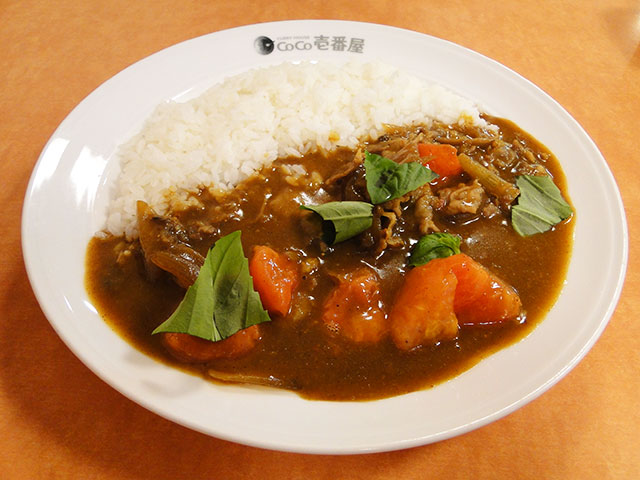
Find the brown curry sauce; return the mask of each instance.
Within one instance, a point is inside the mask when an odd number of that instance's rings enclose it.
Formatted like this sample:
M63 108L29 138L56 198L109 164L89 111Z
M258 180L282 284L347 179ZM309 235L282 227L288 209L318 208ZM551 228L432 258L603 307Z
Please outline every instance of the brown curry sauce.
M299 185L283 172L291 170L287 165L300 164L324 180L339 166L352 159L353 151L339 150L332 153L312 153L299 158L281 159L241 184L232 193L221 196L204 188L198 195L199 205L174 214L184 226L191 225L190 244L203 255L217 238L240 229L246 255L253 245L267 244L276 250L290 252L301 261L318 267L303 275L289 315L261 325L262 338L255 349L241 358L217 360L207 365L185 365L174 360L165 350L158 335L150 333L173 312L184 295L184 290L165 272L155 271L150 275L138 242L108 235L95 236L88 245L86 283L90 297L107 323L136 348L162 362L209 378L208 369L274 379L282 386L295 391L305 398L332 400L366 400L392 396L433 386L468 369L484 357L521 339L539 323L556 300L564 280L572 245L573 221L565 221L548 232L527 237L520 237L502 215L468 221L435 219L440 228L463 238L461 249L515 288L519 293L525 312L519 320L496 326L461 327L458 339L406 352L398 349L388 337L373 345L361 345L332 334L319 319L322 302L334 285L332 275L353 271L365 263L376 271L381 280L382 304L389 311L406 269L407 249L388 249L377 257L365 252L357 241L350 240L326 249L309 228L301 228L301 218L314 215L299 209L301 195L306 203L322 203L333 199L320 183ZM501 137L506 142L518 141L542 163L567 199L564 177L557 161L546 148L510 122L494 118L488 119L500 127ZM419 238L410 228L399 225L400 234L409 244ZM471 148L471 155L484 156L482 148Z

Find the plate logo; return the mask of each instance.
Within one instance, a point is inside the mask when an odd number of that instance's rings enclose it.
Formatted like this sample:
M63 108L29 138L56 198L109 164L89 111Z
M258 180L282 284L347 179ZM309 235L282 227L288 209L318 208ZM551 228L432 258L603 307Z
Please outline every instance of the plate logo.
M290 36L278 37L274 40L266 36L259 36L254 41L254 47L257 52L262 55L268 55L274 52L287 52L317 50L323 51L346 52L360 54L364 53L365 43L365 38L360 38L336 35L332 36L324 35L316 36Z

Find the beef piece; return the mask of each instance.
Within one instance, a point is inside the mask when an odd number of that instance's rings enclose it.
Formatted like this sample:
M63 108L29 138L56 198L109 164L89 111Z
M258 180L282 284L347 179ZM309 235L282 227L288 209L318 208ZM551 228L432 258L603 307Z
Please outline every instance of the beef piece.
M418 197L415 202L414 212L418 221L419 229L421 235L426 235L432 232L438 232L439 228L435 224L433 220L434 211L433 206L437 199L430 193Z
M476 214L483 203L486 197L485 191L477 180L474 180L469 184L460 183L457 187L445 188L438 191L439 204L438 209L447 215L455 215L463 213L472 214Z
M181 225L174 219L157 215L153 209L146 203L138 200L137 207L138 228L140 241L146 260L163 270L172 274L180 286L186 288L192 284L197 277L201 267L204 263L204 257L187 243L188 239Z

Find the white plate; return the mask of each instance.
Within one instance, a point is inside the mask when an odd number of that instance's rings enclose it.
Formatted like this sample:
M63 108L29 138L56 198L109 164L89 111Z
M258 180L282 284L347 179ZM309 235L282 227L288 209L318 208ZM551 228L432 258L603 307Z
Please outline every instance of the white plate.
M564 109L534 85L504 66L460 46L414 32L371 24L334 21L291 21L253 25L214 33L175 45L136 63L103 84L76 107L48 141L35 168L25 198L22 229L24 258L32 286L49 321L71 350L100 377L132 400L173 421L214 436L259 447L310 453L351 453L401 449L452 437L496 420L537 397L565 375L590 349L608 322L619 296L626 267L628 248L626 224L620 196L607 164L590 138ZM492 113L511 119L549 147L558 157L567 176L569 193L577 211L574 251L565 286L557 303L542 324L522 341L493 355L465 373L433 389L379 401L338 403L307 401L285 391L214 385L160 364L136 351L105 325L88 298L83 285L85 248L91 236L104 225L106 203L115 172L114 149L133 134L157 104L167 99L185 100L225 77L255 67L300 60L328 60L340 62L355 58L380 60L447 87L482 104ZM264 36L272 40L273 52L261 55L256 38ZM347 46L343 51L332 47L337 37L344 37Z

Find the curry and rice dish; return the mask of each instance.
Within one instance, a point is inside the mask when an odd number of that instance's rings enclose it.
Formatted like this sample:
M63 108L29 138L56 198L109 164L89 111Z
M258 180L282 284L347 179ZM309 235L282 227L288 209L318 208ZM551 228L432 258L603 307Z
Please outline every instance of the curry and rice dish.
M87 250L86 288L105 320L139 350L161 361L215 381L265 385L295 391L305 398L333 400L367 400L397 395L432 386L465 371L484 357L522 338L540 322L559 294L571 252L573 217L559 163L545 147L509 121L484 115L477 121L444 122L431 118L401 126L386 125L377 136L359 138L355 145L308 151L267 162L229 189L206 184L182 194L172 189L167 209L138 198L131 230L97 233Z

